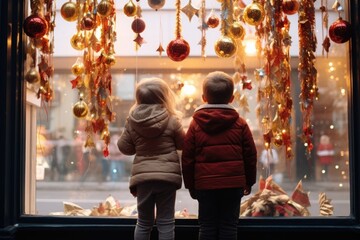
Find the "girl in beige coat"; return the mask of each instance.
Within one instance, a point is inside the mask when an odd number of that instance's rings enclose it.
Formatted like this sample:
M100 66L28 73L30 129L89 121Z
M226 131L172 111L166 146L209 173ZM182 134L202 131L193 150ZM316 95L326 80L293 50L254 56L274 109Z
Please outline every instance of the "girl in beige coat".
M182 149L183 141L185 134L179 118L180 114L176 111L175 104L175 97L166 82L158 78L150 78L141 80L136 88L136 102L130 110L129 115L126 122L124 131L118 141L118 148L123 154L130 155L135 155L132 167L130 182L130 191L137 199L137 205L138 217L134 235L134 240L149 239L156 218L156 221L160 240L170 239L174 239L175 218L174 220L175 206L176 190L181 188L182 180L180 163L180 159L177 151Z

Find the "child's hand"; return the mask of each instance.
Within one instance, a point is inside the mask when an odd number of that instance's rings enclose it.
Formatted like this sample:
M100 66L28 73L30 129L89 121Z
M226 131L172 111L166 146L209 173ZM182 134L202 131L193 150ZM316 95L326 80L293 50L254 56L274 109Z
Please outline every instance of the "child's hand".
M244 189L243 194L245 195L249 195L251 192L251 186L246 186Z

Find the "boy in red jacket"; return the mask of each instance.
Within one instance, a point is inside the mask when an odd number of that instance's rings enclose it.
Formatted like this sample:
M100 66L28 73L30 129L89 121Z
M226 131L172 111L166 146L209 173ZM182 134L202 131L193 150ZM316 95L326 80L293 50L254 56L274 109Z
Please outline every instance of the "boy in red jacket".
M182 156L182 170L185 186L189 191L192 198L198 200L199 240L212 239L237 239L237 224L239 219L241 198L251 193L251 188L256 181L257 151L252 134L247 123L230 104L233 100L234 84L233 80L227 73L216 71L207 75L203 82L203 93L202 97L205 104L198 107L195 111L184 141Z

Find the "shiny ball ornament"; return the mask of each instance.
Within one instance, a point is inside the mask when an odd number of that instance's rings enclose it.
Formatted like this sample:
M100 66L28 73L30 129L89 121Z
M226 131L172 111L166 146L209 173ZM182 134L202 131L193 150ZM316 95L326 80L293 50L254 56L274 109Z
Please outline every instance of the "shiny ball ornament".
M330 25L329 30L329 36L332 41L336 43L344 43L348 41L350 39L351 35L351 25L348 21L344 20L341 18L340 18Z
M73 36L70 40L71 46L76 50L83 50L85 47L84 41L84 37L80 34L78 33L74 35Z
M253 3L246 6L243 13L243 18L245 22L251 25L255 26L260 24L263 20L265 16L265 12L263 6L258 3Z
M276 134L274 138L274 145L277 147L281 147L279 146L283 145L283 140L281 134Z
M232 57L236 52L237 48L235 41L231 37L227 36L221 36L216 42L214 48L215 46L215 52L219 57L226 58Z
M82 18L81 23L81 29L84 30L91 30L95 28L96 24L96 22L94 18L89 14L86 15L86 16Z
M79 76L83 74L85 72L85 68L83 63L76 63L72 66L71 71L75 76Z
M115 64L116 63L116 59L114 54L108 54L102 53L103 57L103 63L104 63L109 66L111 66Z
M42 17L38 15L34 14L27 17L24 22L23 27L25 34L31 38L40 38L44 36L47 33L48 29L48 25L46 20Z
M107 0L102 0L97 6L97 12L100 16L105 17L109 16L111 14L112 10L113 7L111 2Z
M148 5L153 9L157 11L158 10L162 8L165 4L165 0L148 0Z
M245 35L245 30L241 23L239 21L235 21L230 27L230 32L233 37L237 39L242 39Z
M81 118L85 118L87 115L89 111L88 106L83 100L80 100L80 101L76 103L73 107L73 112L74 116L81 119Z
M135 18L137 19L134 19L131 26L132 30L136 33L142 33L145 29L146 25L144 21L140 18Z
M60 10L61 16L62 16L64 20L71 22L76 21L78 17L78 9L76 5L76 3L71 2L67 2L63 4Z
M206 23L210 28L216 28L219 24L220 23L220 19L215 15L210 15L207 20Z
M31 67L29 71L26 73L24 77L27 82L32 84L35 83L39 82L40 80L40 75L38 71L37 71L35 67Z
M177 38L173 40L168 44L166 51L169 58L174 61L181 61L183 60L189 55L190 51L190 47L189 43L185 40L181 38Z
M296 14L298 12L300 4L299 4L298 0L284 0L282 3L282 9L285 14L290 15Z
M129 1L129 2L124 5L123 10L124 14L129 17L135 16L137 12L137 7L132 1L132 0Z

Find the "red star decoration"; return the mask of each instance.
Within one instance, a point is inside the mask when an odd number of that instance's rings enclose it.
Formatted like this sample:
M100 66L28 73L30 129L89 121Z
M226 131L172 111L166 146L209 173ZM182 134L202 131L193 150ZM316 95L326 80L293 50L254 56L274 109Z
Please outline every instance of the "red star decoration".
M137 36L134 40L134 42L135 42L140 46L144 43L145 43L144 39L142 38L140 34L137 34Z
M160 57L162 54L163 51L164 53L164 48L163 48L161 43L160 42L159 46L156 51L159 52Z
M76 88L78 84L80 76L77 76L76 78L70 81L72 85L72 89Z

